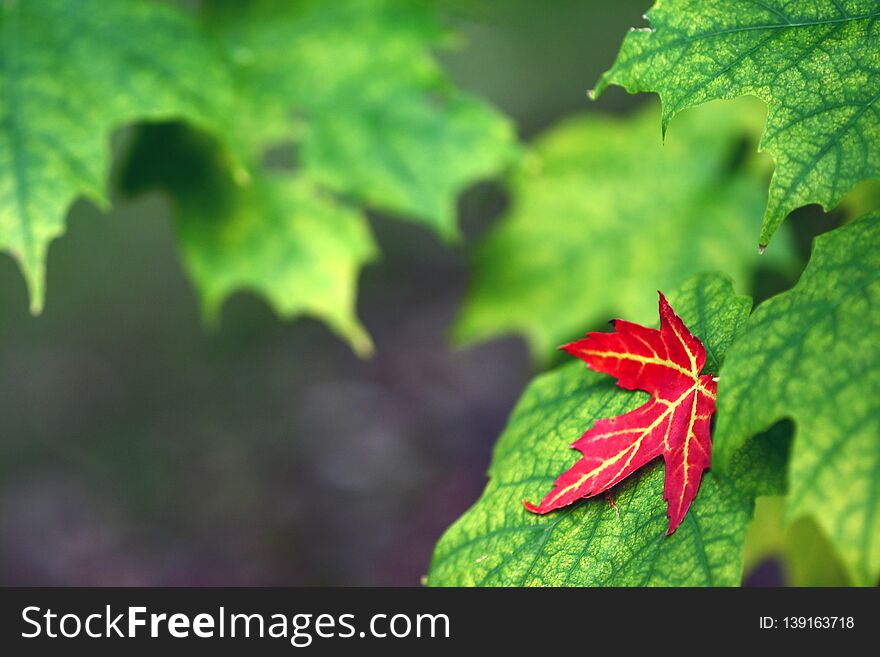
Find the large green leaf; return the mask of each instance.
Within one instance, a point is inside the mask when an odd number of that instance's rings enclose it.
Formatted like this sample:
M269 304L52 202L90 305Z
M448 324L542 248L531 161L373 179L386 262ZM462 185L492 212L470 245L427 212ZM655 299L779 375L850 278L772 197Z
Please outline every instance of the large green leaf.
M598 419L628 412L644 402L646 395L621 390L610 377L585 369L582 363L573 363L537 378L524 393L495 449L486 489L477 503L444 534L435 551L427 580L430 585L737 585L741 580L743 539L756 495L782 491L787 440L784 435L753 442L754 449L743 450L732 470L722 475L710 469L705 475L697 497L683 523L672 536L665 536L668 522L663 494L664 465L660 461L643 469L612 490L614 506L605 498L594 498L542 517L524 510L522 499L537 499L550 488L556 476L577 458L568 446ZM670 296L670 303L719 360L747 318L750 305L748 298L735 296L729 280L713 275L702 275L690 280Z
M355 294L360 267L375 258L377 252L366 219L358 210L343 205L319 191L307 177L285 175L274 172L256 174L245 180L237 180L225 152L209 138L178 124L149 127L140 133L121 183L130 194L156 186L169 190L175 205L177 238L186 268L198 289L207 321L217 321L224 299L233 292L245 290L264 295L279 314L288 317L306 313L326 322L361 354L369 353L373 345L355 314Z
M759 161L738 161L743 140L756 136L758 115L754 101L739 101L691 111L683 116L677 138L663 146L656 137L657 108L653 106L624 119L593 115L572 119L541 137L512 181L512 209L479 246L474 258L474 281L454 331L456 339L467 341L514 331L525 333L536 357L546 360L557 345L575 339L594 323L616 316L647 322L657 315L653 291L675 287L694 272L719 269L732 275L740 287L747 286L760 258L753 241L765 199L764 180ZM765 264L783 264L790 259L789 244L783 243Z
M399 0L316 0L294 3L281 0L262 0L258 2L216 2L208 5L207 24L228 54L239 97L235 134L257 152L272 142L285 139L298 144L298 164L307 174L326 187L378 209L405 215L449 238L457 236L456 196L465 186L500 171L516 152L513 125L485 103L455 89L432 56L431 47L441 45L445 33L431 3L416 3Z
M20 264L30 291L32 308L37 312L43 304L45 263L49 242L64 232L66 208L81 194L106 207L105 184L109 158L109 137L112 130L135 119L183 116L206 125L214 125L226 105L228 90L222 65L204 44L194 23L168 6L132 0L105 2L98 0L16 0L0 3L0 248L9 251Z
M837 549L855 584L876 584L880 570L880 339L880 213L861 219L819 237L806 270L794 288L760 305L751 317L743 337L730 350L723 369L718 392L719 415L715 436L719 464L729 462L738 448L752 436L782 418L792 418L797 426L789 474L790 487L787 514L790 521L807 514L813 515Z
M836 205L847 191L862 180L880 177L880 0L670 0L657 4L646 15L653 29L633 30L627 35L615 65L601 79L594 93L599 94L610 84L619 84L631 92L656 91L663 101L663 130L677 112L713 99L753 95L765 101L770 108L761 148L770 152L777 162L759 243L766 244L789 212L808 203L820 203L827 209ZM673 132L670 142L678 138Z

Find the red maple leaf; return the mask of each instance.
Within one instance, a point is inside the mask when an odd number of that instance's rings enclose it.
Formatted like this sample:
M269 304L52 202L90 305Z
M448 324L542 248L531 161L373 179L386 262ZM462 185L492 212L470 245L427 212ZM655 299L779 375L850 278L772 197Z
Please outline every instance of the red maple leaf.
M599 421L571 446L583 452L583 457L557 479L553 488L537 506L524 500L527 510L542 514L604 492L656 457L663 455L666 467L664 491L669 519L668 536L679 526L698 491L703 471L710 465L710 418L715 411L716 383L711 375L700 375L706 359L705 348L672 310L664 295L659 293L660 330L616 319L614 333L590 332L586 338L561 347L568 353L584 360L589 368L615 376L619 387L630 390L642 390L651 394L651 400L632 412Z

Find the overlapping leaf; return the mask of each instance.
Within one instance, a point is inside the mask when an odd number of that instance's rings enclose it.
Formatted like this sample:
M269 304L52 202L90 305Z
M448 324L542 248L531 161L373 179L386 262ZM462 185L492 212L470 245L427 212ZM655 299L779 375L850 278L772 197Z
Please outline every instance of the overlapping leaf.
M585 361L589 368L615 376L618 386L628 390L641 390L650 394L652 398L640 407L626 414L600 420L571 446L583 452L583 457L557 479L553 488L537 506L526 501L526 509L543 514L606 491L661 455L666 465L664 496L668 503L669 535L679 526L698 491L703 473L711 462L710 420L715 411L716 383L711 374L701 374L706 361L706 349L675 313L661 292L659 305L660 329L653 329L616 319L614 333L592 332L585 338L563 347L568 353Z
M880 215L874 214L819 237L806 270L794 288L760 305L750 319L744 335L728 353L719 384L718 422L715 436L716 458L722 466L748 438L783 418L794 418L796 433L790 468L790 492L786 510L789 519L812 514L835 546L855 583L867 585L877 583L880 572L880 354L880 312Z
M578 338L584 328L614 315L650 323L656 310L646 290L670 289L695 272L719 269L731 275L739 286L746 286L759 261L768 266L784 266L792 260L787 235L760 261L754 244L765 196L762 168L755 160L738 161L743 141L756 136L755 106L747 100L689 111L678 124L676 139L662 146L656 134L657 109L653 106L625 119L592 115L574 119L550 131L536 142L528 159L512 180L512 209L478 247L473 259L474 281L453 332L459 341L472 341L514 331L525 334L537 359L547 359L559 344Z
M32 308L37 312L43 305L46 255L50 241L64 232L67 207L81 194L106 207L105 183L109 158L109 132L132 120L183 116L202 125L216 125L226 105L228 92L221 64L201 39L196 25L168 6L134 0L107 2L96 0L22 0L0 3L0 249L9 251L20 264L29 288Z
M752 512L754 496L783 490L786 435L763 437L738 454L734 468L723 475L711 470L705 474L700 492L680 527L672 536L664 536L668 523L663 495L664 466L657 461L611 490L615 505L598 496L542 517L523 510L520 499L534 499L550 487L558 472L572 464L572 451L566 446L599 418L630 412L645 402L646 394L623 391L608 376L587 371L579 364L572 364L538 377L526 391L495 448L487 487L479 501L444 534L435 551L428 576L429 585L737 585L741 579L743 538ZM718 276L703 275L690 280L669 299L718 363L748 316L749 300L735 295L729 281Z
M652 29L634 30L627 35L615 64L600 80L594 93L599 94L610 84L619 84L631 92L654 91L663 99L663 131L672 117L680 111L713 99L753 95L767 102L769 114L760 147L773 155L776 165L759 241L766 245L789 212L808 203L821 203L827 210L837 204L846 192L862 180L880 177L880 2L876 0L762 0L670 0L657 4L646 14ZM678 139L674 130L668 141Z

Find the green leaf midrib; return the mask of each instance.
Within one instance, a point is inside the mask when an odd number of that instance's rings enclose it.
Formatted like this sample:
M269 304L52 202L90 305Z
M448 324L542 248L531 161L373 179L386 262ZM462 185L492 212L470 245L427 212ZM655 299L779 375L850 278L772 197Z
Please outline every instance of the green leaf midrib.
M567 517L574 507L571 507L560 514L551 525L545 528L539 544L534 552L532 560L520 579L520 583L524 584L532 573L540 557L543 553L548 542L563 520ZM506 564L502 561L497 566L487 573L483 580L483 583L489 581L496 572ZM520 551L522 547L528 545L527 541L511 554L513 556Z
M696 92L712 83L758 50L765 48L778 36L785 33L782 28L834 25L835 27L824 34L809 48L802 53L800 59L804 58L823 45L846 24L860 20L880 17L880 11L873 14L850 18L821 21L782 24L774 26L750 26L737 29L724 30L681 39L666 44L666 50L672 49L680 45L692 43L714 37L749 31L772 30L767 37L739 55L717 71L709 78L694 85L680 98L673 109L665 111L672 113L679 112ZM848 122L829 139L822 151L810 164L815 165L828 151L833 144L852 127L855 122L880 98L880 94L863 106L857 103L825 107L798 118L773 133L764 135L764 140L771 139L784 129L788 129L813 116L846 106L856 106L862 108ZM788 198L790 194L803 180L806 174L802 172L794 183L789 186L783 198ZM631 62L641 62L644 57L634 57ZM787 71L798 62L796 61L782 71ZM649 52L646 56L653 54Z
M842 102L837 104L824 106L818 109L799 116L788 123L780 126L772 132L768 130L764 135L765 140L770 140L774 139L781 133L792 128L800 123L824 113L844 108L865 107L873 105L880 97L880 95L876 96L865 105L855 102Z
M815 27L830 25L842 24L864 20L871 20L880 18L880 10L866 14L815 21L804 21L797 23L790 22L775 24L752 25L711 32L700 33L669 42L670 47L716 37L752 31ZM637 61L634 57L632 61ZM769 10L773 9L765 7Z
M697 543L697 557L706 577L709 586L713 586L714 582L711 573L710 567L706 558L704 542L703 543L702 531L696 518L694 513L687 513L686 518L694 528L694 536Z
M688 36L673 40L665 44L661 50L670 50L680 46L734 34L755 31L770 30L776 34L780 30L791 28L799 28L820 27L828 25L838 25L865 20L871 21L880 18L880 11L867 14L820 21L805 21L798 23L765 24L754 26L744 26L711 32L707 32ZM629 58L622 68L630 68L634 64L643 62L656 54L652 51L648 51ZM823 43L833 33L833 29L821 38L819 43ZM758 44L751 52L767 44L769 39ZM608 74L603 75L603 80Z
M661 533L657 535L651 545L652 549L651 556L647 558L642 554L637 551L633 551L626 559L619 564L615 564L610 575L611 580L634 561L634 560L644 558L644 561L650 564L649 572L652 574L658 560L659 549L662 544L668 537ZM643 531L649 525L660 515L665 516L665 512L661 514L648 515L638 524L634 528L634 533ZM643 585L648 581L643 578L641 584ZM568 573L569 577L573 569L570 569ZM704 559L704 554L700 556ZM640 481L639 486L642 485Z
M666 124L665 118L669 113L681 111L682 107L686 106L695 93L704 88L741 63L752 54L770 44L775 38L779 36L780 32L774 30L768 36L748 50L742 52L734 58L723 67L714 72L712 76L705 80L701 80L690 87L677 102L675 108L671 110L667 107L664 111L664 128ZM690 43L691 41L683 40L682 43Z

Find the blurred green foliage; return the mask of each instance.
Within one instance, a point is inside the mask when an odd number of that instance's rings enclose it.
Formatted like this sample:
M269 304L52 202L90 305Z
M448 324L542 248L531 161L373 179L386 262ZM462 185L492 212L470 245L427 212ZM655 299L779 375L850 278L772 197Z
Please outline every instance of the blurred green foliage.
M203 306L215 315L225 296L239 288L264 293L283 316L307 313L325 319L361 353L369 352L371 342L355 316L354 299L359 268L376 253L358 204L413 218L450 240L458 234L455 203L458 193L472 182L499 172L517 153L512 124L483 101L457 90L434 59L432 48L442 46L448 35L434 4L391 0L206 2L196 14L143 0L124 0L111 6L90 0L72 6L65 2L7 3L2 6L5 101L0 144L0 238L22 263L37 311L42 306L44 267L49 242L64 231L64 216L71 201L83 193L107 206L104 190L108 164L107 141L112 131L132 121L179 118L210 132L217 142L204 156L209 160L226 157L228 171L202 187L184 188L185 178L174 180L184 261L204 298ZM298 149L296 170L268 174L264 160L267 148ZM196 217L204 211L216 214L219 206L206 207L201 200L210 195L225 199L221 217ZM132 181L131 188L143 188L148 182Z
M46 257L50 241L64 232L67 209L76 198L83 195L107 209L106 180L110 161L108 143L111 131L134 121L183 116L197 125L219 128L230 98L223 67L193 20L170 7L134 0L106 3L99 0L41 0L37 2L4 2L0 7L0 89L4 90L0 104L0 248L9 251L20 264L29 288L32 309L38 312L43 306Z
M120 181L124 191L132 194L158 187L167 191L174 200L176 211L176 233L181 256L200 293L205 319L216 328L225 299L235 291L245 290L263 295L282 316L307 314L323 320L349 342L358 354L367 355L372 351L372 342L355 315L355 293L360 266L376 258L378 251L365 218L361 212L321 192L309 177L285 175L284 171L269 171L240 185L223 150L207 136L177 124L163 124L140 130Z
M478 246L473 256L473 282L453 333L465 342L515 331L525 334L538 362L546 362L559 345L581 337L586 330L614 316L644 323L656 316L653 291L671 289L696 272L718 270L732 276L739 290L749 290L759 268L774 268L789 275L797 269L788 234L781 235L777 247L761 258L755 239L766 197L767 167L754 153L763 108L743 100L692 111L682 118L676 133L661 144L657 127L659 109L654 105L622 118L588 114L564 122L539 137L511 181L511 209Z

